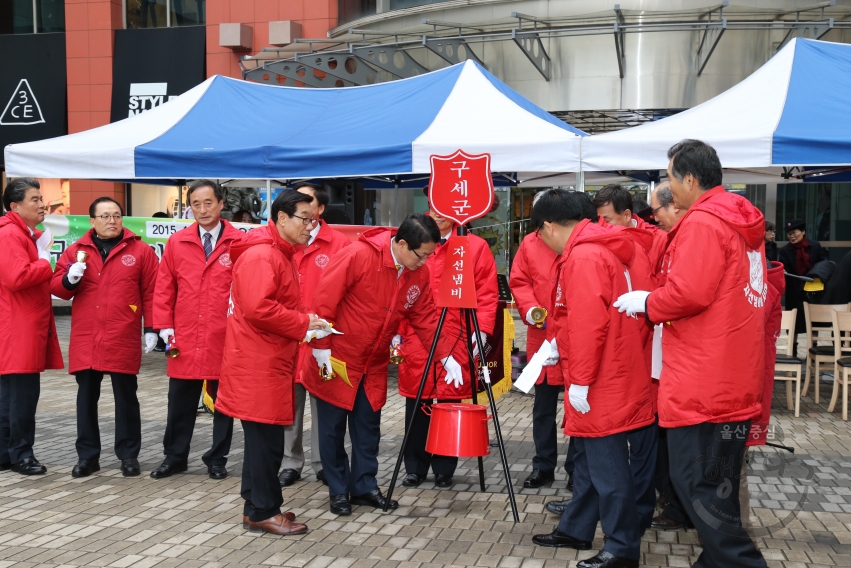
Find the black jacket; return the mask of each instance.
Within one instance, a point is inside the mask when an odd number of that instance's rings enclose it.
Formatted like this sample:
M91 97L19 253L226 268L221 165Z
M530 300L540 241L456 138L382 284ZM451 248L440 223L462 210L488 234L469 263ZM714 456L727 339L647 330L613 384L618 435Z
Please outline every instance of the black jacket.
M803 304L806 298L803 289L805 281L787 276L784 309L787 310L798 309L798 315L796 319L796 333L803 333L806 328L803 310ZM796 254L798 250L789 243L778 249L779 260L784 266L785 272L797 275ZM827 258L827 252L818 241L810 239L808 249L810 260L813 265Z

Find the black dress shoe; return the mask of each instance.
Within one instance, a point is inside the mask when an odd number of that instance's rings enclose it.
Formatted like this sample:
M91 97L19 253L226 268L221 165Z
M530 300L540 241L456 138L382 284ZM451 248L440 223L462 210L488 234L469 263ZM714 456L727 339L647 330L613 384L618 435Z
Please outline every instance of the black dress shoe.
M562 501L551 501L546 504L546 510L553 514L562 515L570 499Z
M368 493L351 497L351 503L354 505L358 505L371 506L375 508L384 508L386 498L378 488ZM398 502L394 500L390 500L388 509L394 510L398 508Z
M0 471L6 471L11 469L12 465L11 463L3 463L1 464L0 465Z
M639 565L639 559L628 559L616 556L604 550L593 557L579 562L576 568L637 568Z
M323 470L319 470L316 474L316 479L321 482L326 486L328 486L328 482Z
M442 488L447 488L452 486L453 482L452 476L444 474L435 474L435 486Z
M532 473L528 476L524 482L523 487L533 489L539 488L545 485L545 484L554 480L554 471L545 471L537 469L533 469Z
M652 519L651 524L651 529L662 530L679 530L685 527L683 522L670 518L660 514Z
M71 474L73 478L78 478L90 476L91 474L100 470L99 462L98 459L81 459L74 467Z
M128 458L128 459L121 460L120 472L126 477L130 477L139 476L141 472L140 465L136 458Z
M45 474L47 471L46 467L41 464L34 457L24 459L16 463L11 465L11 470L22 475L38 475Z
M279 480L281 487L285 487L293 485L296 481L301 479L301 474L297 471L293 469L284 469L279 475Z
M421 476L415 473L411 473L406 475L406 476L402 482L402 486L407 487L417 487L426 480L426 476Z
M352 510L350 502L346 494L342 494L338 495L332 495L330 498L330 511L336 515L345 516L351 515Z
M225 465L209 465L208 468L208 474L211 479L218 480L225 479L228 475L228 471Z
M574 488L574 483L573 481L574 475L571 471L568 475L567 483L566 487L569 491L573 492Z
M169 477L174 474L187 471L188 467L187 462L182 462L184 463L172 464L164 463L150 473L150 477L157 479L161 479Z
M533 543L539 546L550 547L563 547L572 548L578 550L590 550L592 545L591 541L580 540L561 532L556 528L552 533L546 534L541 534L533 536Z

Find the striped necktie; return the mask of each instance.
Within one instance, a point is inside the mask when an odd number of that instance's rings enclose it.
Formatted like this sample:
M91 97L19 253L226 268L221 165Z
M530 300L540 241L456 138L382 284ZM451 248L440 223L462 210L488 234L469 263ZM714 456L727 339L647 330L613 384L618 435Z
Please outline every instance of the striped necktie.
M213 249L211 240L212 236L210 232L204 234L204 250L207 260L211 254Z

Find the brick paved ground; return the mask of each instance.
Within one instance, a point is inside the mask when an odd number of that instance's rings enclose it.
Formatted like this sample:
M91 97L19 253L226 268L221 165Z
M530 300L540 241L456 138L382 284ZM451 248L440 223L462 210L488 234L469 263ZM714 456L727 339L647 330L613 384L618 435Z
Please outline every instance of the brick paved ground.
M393 567L482 566L529 567L569 566L596 553L534 547L531 535L552 530L558 519L544 512L544 503L554 496L567 496L563 473L550 488L517 491L521 523L513 525L497 453L485 459L488 491L477 492L475 460L461 461L453 489L439 491L428 481L416 490L398 488L399 510L389 514L358 506L351 517L337 518L327 511L327 488L316 482L307 465L306 479L285 490L285 505L310 526L310 532L300 537L259 536L242 530L238 489L242 450L242 430L237 423L229 468L234 475L220 482L210 480L200 459L211 440L211 418L199 415L188 473L154 482L147 474L161 462L167 387L163 354L145 355L139 382L143 421L142 478L122 478L112 451L114 410L109 383L105 381L100 410L103 444L102 471L89 478L73 479L76 383L64 371L43 374L35 452L49 470L48 475L29 479L10 472L0 473L0 568L7 566L311 566ZM754 523L759 527L758 542L771 567L851 566L851 437L848 424L825 411L831 385L822 385L822 404L814 405L812 395L803 401L800 419L785 410L785 390L777 386L773 419L783 433L785 443L796 447L796 455L764 451L750 474ZM531 430L531 398L513 392L498 402L515 487L519 487L529 470L534 451ZM699 553L696 532L650 532L642 539L643 564L651 566L688 566ZM404 406L393 385L383 416L379 484L386 489L401 439ZM58 324L66 356L69 318L59 317ZM602 547L602 534L598 529L595 547Z

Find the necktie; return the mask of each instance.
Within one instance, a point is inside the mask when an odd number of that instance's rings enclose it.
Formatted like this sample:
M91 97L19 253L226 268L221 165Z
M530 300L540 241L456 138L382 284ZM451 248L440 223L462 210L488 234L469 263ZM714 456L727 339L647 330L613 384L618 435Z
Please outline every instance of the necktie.
M213 249L211 240L212 236L211 233L205 233L204 236L204 250L207 260L211 254Z
M444 245L446 243L447 239L448 238L441 238L440 241L440 245Z

